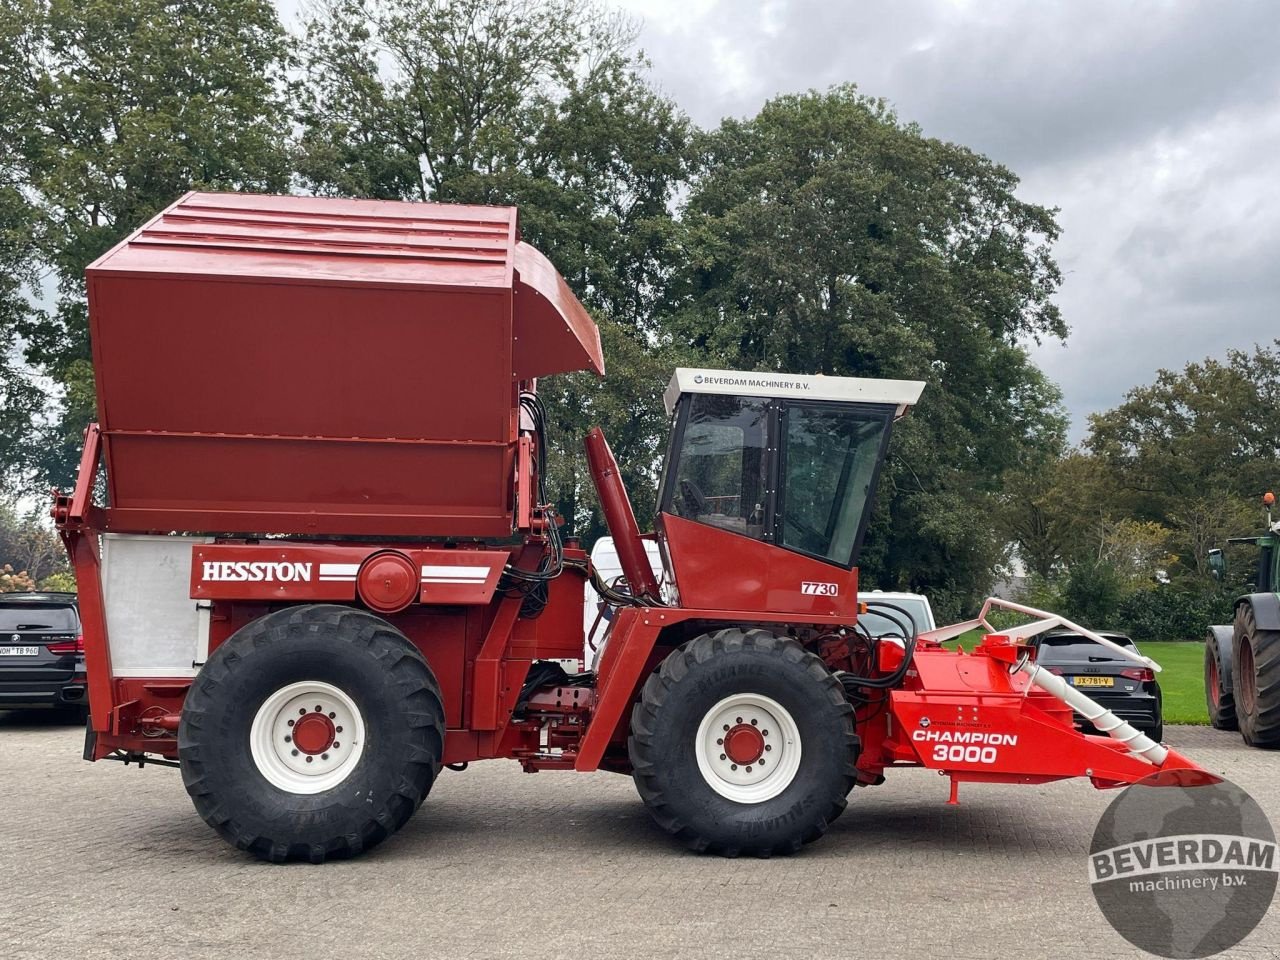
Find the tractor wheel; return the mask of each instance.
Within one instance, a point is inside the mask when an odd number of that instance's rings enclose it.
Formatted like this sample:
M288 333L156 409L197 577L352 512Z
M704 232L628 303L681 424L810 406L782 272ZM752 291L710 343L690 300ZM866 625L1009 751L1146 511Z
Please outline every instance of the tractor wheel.
M1232 652L1229 627L1210 627L1206 638L1204 661L1204 683L1208 715L1213 728L1225 730L1234 730L1238 728L1230 669ZM1221 633L1228 633L1226 638L1221 637Z
M424 657L401 632L371 613L338 605L310 605L277 611L246 625L213 652L187 695L178 732L179 756L183 781L200 815L231 845L269 861L308 860L314 863L352 856L377 844L403 825L428 793L441 766L445 725L440 688Z
M629 751L638 792L659 825L693 849L729 856L791 853L820 836L845 807L856 778L855 765L859 748L851 707L839 683L820 660L794 641L760 630L727 629L696 638L670 654L647 682L632 715Z
M1244 602L1237 609L1234 628L1232 671L1236 717L1245 742L1252 746L1268 748L1280 747L1280 632L1258 629L1252 604Z

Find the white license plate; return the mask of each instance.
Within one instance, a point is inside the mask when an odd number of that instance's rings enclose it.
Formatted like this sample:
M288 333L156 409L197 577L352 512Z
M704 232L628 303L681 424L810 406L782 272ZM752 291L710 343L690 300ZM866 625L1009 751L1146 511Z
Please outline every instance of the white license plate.
M36 646L0 646L0 656L37 656L40 648Z

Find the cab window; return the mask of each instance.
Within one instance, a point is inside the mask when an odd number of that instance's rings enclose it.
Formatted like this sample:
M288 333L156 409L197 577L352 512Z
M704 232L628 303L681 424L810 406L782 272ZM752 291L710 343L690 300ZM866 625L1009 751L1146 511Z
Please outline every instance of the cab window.
M779 512L779 542L784 546L846 565L851 563L866 518L888 425L887 415L822 405L792 404L785 410L782 449L783 465L782 500Z
M767 492L767 440L768 402L760 398L693 394L677 460L678 468L672 482L671 509L676 515L759 539L764 536Z

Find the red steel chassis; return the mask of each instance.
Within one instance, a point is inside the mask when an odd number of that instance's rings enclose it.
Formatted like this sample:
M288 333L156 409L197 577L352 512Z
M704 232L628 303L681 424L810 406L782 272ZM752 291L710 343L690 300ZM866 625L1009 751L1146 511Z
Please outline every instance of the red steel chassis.
M100 426L89 426L75 490L56 497L53 512L78 580L91 712L86 758L177 759L181 708L203 658L245 625L280 607L319 603L357 605L384 617L420 648L441 686L445 711L444 763L513 757L527 769L629 770L626 740L631 711L644 681L670 652L694 637L724 627L760 627L796 638L834 670L865 680L900 676L900 683L851 689L860 740L859 780L878 784L890 766L925 766L961 781L1032 782L1085 775L1099 787L1134 782L1160 769L1193 769L1189 760L1148 742L1144 759L1116 740L1079 734L1063 699L1023 669L1033 649L994 635L968 654L949 651L928 637L906 648L857 636L857 571L705 524L660 513L655 532L677 604L664 605L612 455L598 429L586 437L592 476L628 582L642 604L617 608L593 677L556 685L525 684L535 662L580 658L588 556L572 541L535 617L502 578L505 566L530 571L547 554L554 514L538 500L539 482L537 378L559 372L604 369L597 327L546 258L520 239L515 209L192 192L87 268ZM102 535L151 535L182 531L267 531L272 537L191 538L189 596L169 596L184 608L188 597L208 624L192 663L116 670L104 596ZM100 468L105 468L109 506L92 500ZM147 596L125 597L134 614L146 615Z
M508 560L531 566L545 546L536 526L522 544L506 547L441 542L383 543L226 539L192 547L191 599L211 606L209 651L254 619L283 606L316 602L363 605L381 614L419 646L442 684L448 725L444 762L454 764L489 758L515 758L527 769L630 770L625 745L630 713L642 683L670 651L694 636L728 625L756 625L805 639L830 667L864 676L888 676L901 665L904 647L879 643L874 656L851 629L857 617L857 573L670 515L660 516L658 538L671 564L683 606L626 606L616 611L593 684L540 687L517 716L515 706L534 661L577 658L581 653L586 554L570 542L565 551L566 572L551 583L546 608L536 620L520 617L521 600L498 591L498 574ZM1072 727L1072 708L1010 669L1028 649L1004 636L990 634L969 654L923 638L899 688L868 694L855 713L862 747L858 764L860 784L878 784L890 767L924 766L951 778L953 803L959 782L1039 783L1084 775L1100 788L1133 783L1162 770L1200 769L1172 749L1157 767L1108 737L1082 735ZM89 427L76 490L55 500L54 515L78 577L93 730L85 757L176 758L180 708L193 679L113 676L100 573L98 532L111 528L109 511L90 502L101 449L98 429ZM642 550L616 466L601 436L592 431L592 466L612 531L629 544L618 551L634 582L643 583ZM255 564L340 571L326 580L255 581ZM840 580L836 596L802 596L792 586L804 577Z

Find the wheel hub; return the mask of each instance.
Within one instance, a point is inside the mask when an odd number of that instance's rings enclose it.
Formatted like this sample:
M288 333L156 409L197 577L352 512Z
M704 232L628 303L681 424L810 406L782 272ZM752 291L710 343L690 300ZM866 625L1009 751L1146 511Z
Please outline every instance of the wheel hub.
M322 754L330 749L335 739L336 726L324 713L311 712L299 718L293 727L292 742L302 753L312 755Z
M266 780L279 789L296 794L315 794L330 789L345 780L358 764L364 748L364 720L353 698L336 686L322 681L303 681L283 687L267 697L256 713L250 731L250 747L254 764Z
M765 739L758 727L747 723L742 723L733 727L723 737L723 751L733 763L744 765L756 763L764 753Z
M798 725L789 711L774 699L760 694L744 692L726 697L708 710L701 721L695 740L696 759L704 781L719 795L735 802L747 804L764 802L783 792L793 781L799 768L802 752Z

